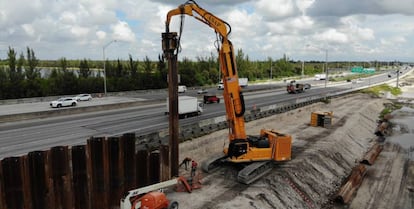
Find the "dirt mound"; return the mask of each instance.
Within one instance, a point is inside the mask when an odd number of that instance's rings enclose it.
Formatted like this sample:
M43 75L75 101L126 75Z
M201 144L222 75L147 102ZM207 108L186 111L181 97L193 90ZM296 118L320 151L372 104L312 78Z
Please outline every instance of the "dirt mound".
M262 128L275 129L283 133L291 134L293 139L292 160L276 166L268 175L248 186L235 182L236 172L231 166L222 168L213 174L204 174L203 187L190 194L178 193L170 193L168 198L176 200L180 203L180 208L258 208L262 209L271 208L321 208L328 207L333 193L337 191L342 182L370 146L375 137L373 133L379 113L383 108L385 100L375 98L362 94L354 94L343 97L332 99L330 104L320 103L316 104L252 122L246 124L247 134L257 135ZM227 130L223 130L180 144L180 158L188 156L200 162L220 153L227 144ZM333 124L331 128L313 127L309 126L311 111L334 111Z

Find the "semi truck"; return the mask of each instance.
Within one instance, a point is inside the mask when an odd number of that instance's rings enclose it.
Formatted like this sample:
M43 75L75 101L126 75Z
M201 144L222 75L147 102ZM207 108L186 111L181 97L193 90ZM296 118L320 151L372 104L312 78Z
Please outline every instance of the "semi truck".
M303 84L302 83L298 83L294 80L290 82L287 86L287 92L290 94L300 93L305 92L306 89L310 89L311 87L311 85L307 83Z
M179 96L178 99L178 109L179 117L180 119L199 115L203 112L203 103L198 101L197 97L185 96ZM167 97L166 104L166 110L165 114L168 115L169 113L169 100Z

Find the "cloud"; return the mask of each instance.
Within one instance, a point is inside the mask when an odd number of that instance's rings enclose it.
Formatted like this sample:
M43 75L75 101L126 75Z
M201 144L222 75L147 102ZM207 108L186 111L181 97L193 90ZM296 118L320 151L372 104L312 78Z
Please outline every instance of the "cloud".
M116 40L130 42L134 42L135 40L135 35L129 26L128 23L121 21L120 21L116 24L111 26L111 28L113 32L112 38Z
M346 34L337 30L338 29L327 29L320 34L316 34L314 35L314 39L320 41L325 41L329 43L329 44L342 43L347 43L349 39L348 38Z
M397 14L414 15L414 2L411 0L397 0L393 1L385 0L345 0L347 1L339 0L318 0L313 3L309 9L308 14L312 16L346 16L360 14L371 14L380 15Z
M260 0L255 4L256 8L256 11L261 15L267 20L276 20L294 16L299 14L301 12L300 11L296 4L294 0Z

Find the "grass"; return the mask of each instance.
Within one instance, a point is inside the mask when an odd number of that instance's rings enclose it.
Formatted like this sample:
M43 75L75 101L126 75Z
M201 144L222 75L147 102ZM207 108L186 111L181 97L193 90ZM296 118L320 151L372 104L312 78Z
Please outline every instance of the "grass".
M378 96L379 96L385 92L389 92L393 95L396 96L401 94L402 92L400 88L396 87L392 87L386 84L381 84L383 85L376 86L362 90L361 91L361 92L366 93L372 94Z
M344 75L346 76L340 75L338 77L338 75L330 77L329 80L332 81L338 81L355 80L361 78L369 77L373 75L374 74L351 74L349 75Z

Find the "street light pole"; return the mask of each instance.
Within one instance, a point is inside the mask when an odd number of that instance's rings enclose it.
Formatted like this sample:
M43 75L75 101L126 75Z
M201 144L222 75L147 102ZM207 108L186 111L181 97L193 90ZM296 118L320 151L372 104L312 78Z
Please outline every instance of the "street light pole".
M117 41L115 40L111 40L111 41L107 43L107 44L103 46L103 61L104 77L104 94L106 97L107 92L106 77L106 66L105 49L112 43Z
M273 77L272 72L272 58L270 58L270 81L272 81L272 75Z
M325 62L325 74L326 72L325 81L325 89L327 86L327 82L329 77L328 76L328 49L325 49L326 56L325 59L326 57Z

